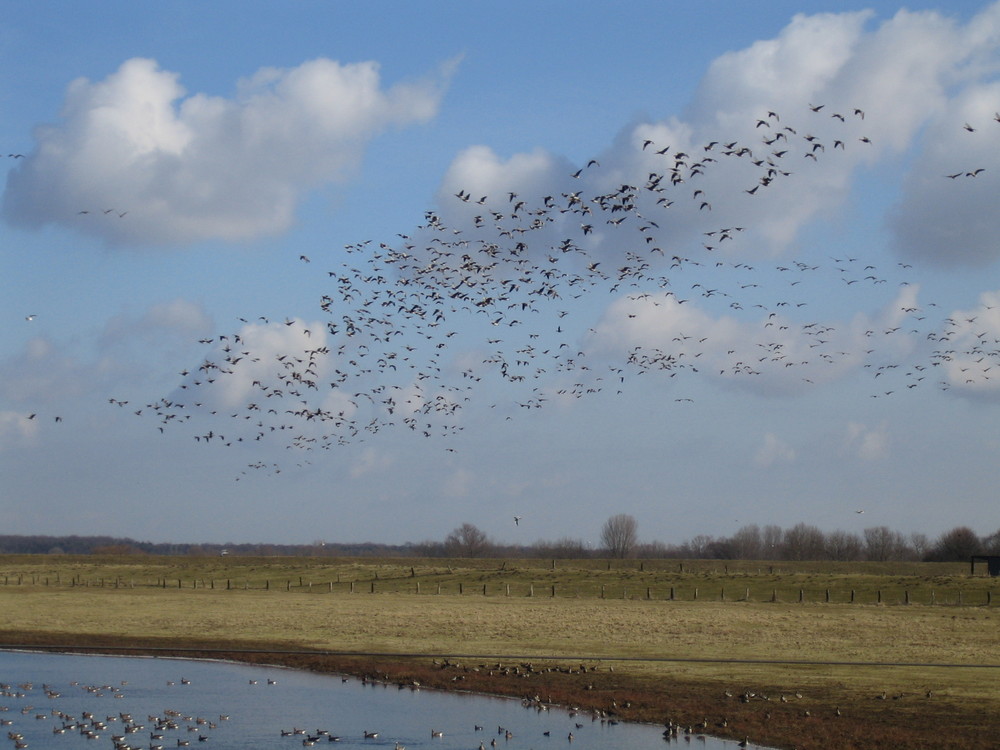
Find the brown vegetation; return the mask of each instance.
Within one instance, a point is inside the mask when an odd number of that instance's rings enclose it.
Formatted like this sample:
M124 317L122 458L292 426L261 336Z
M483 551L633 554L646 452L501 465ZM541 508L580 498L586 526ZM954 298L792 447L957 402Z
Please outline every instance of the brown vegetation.
M337 560L335 568L282 559L191 559L186 569L169 568L182 587L109 585L124 576L165 580L163 559L144 557L127 570L93 567L93 560L37 559L30 573L24 560L0 559L0 576L20 575L22 583L0 586L0 608L6 613L2 641L80 649L168 649L353 674L405 684L488 692L575 706L624 719L676 724L712 734L784 747L929 748L1000 747L1000 694L995 637L1000 606L829 604L822 602L645 599L645 584L664 576L709 576L731 588L759 585L755 572L666 571L644 563L545 567L536 562L481 560L422 567L417 562ZM595 576L619 590L626 586L643 592L636 598L599 598L597 586L574 596L483 595L472 586L440 595L389 590L388 582L448 576L470 580L499 574L518 586L558 573L578 585ZM889 587L889 577L869 572L771 572L761 563L766 587L779 578L829 577L850 586ZM921 575L897 572L892 578L917 592L921 585L990 585L990 578L936 575L946 571L931 567ZM296 585L252 588L192 585L193 574L288 581L294 575ZM340 574L343 579L376 581L387 589L357 587L355 595L307 583ZM105 586L67 582L101 573Z

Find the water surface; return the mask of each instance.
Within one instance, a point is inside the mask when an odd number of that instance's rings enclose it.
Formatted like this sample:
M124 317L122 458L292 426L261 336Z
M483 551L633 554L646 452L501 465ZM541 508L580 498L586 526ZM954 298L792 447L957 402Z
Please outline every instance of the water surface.
M185 659L70 655L0 651L0 718L4 724L0 738L19 733L28 747L61 750L125 747L138 748L191 746L213 750L330 747L330 737L339 737L339 748L397 748L444 750L492 750L566 749L571 750L641 750L671 746L663 738L662 727L623 723L611 724L563 708L531 709L516 700L408 688L282 668ZM697 735L673 742L712 750L735 749L737 744ZM157 729L157 720L171 719L174 724Z

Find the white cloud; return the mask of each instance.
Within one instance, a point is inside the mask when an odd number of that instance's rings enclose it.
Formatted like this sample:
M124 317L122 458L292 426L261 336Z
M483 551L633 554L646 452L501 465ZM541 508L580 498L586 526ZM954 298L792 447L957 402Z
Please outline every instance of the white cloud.
M769 467L777 463L790 463L795 460L796 452L790 445L772 433L768 432L764 435L763 442L756 453L754 459L757 465L763 467Z
M477 486L476 475L471 470L464 468L456 468L443 480L442 492L445 496L455 498L467 498L472 494L473 487Z
M849 452L864 461L874 461L887 458L889 447L889 436L887 426L883 424L874 428L870 428L862 423L851 422L847 426L845 440L845 446Z
M57 343L46 337L35 337L27 342L23 351L8 357L0 363L0 398L14 403L25 404L51 404L65 398L78 396L91 390L100 376L97 368L81 361Z
M487 146L478 145L466 148L454 159L443 180L437 199L450 205L457 205L450 197L461 189L469 192L475 201L483 195L513 203L507 196L508 191L517 192L534 204L541 196L542 192L569 171L569 163L540 149L530 153L516 154L505 160Z
M369 447L363 450L357 460L352 463L349 470L350 479L357 479L376 472L381 472L390 468L394 461L386 454L373 448Z
M445 220L487 210L457 201L452 194L465 189L474 200L488 195L487 209L508 210L507 191L530 196L551 195L565 208L564 195L578 191L586 199L626 184L643 186L651 173L668 174L679 151L687 155L679 184L661 183L662 192L648 193L640 188L637 207L661 225L651 234L664 249L720 226L747 226L742 245L758 255L785 253L794 248L801 229L816 217L831 216L849 193L859 168L882 164L898 168L891 160L913 147L923 128L931 126L925 154L918 156L894 224L901 249L917 254L954 253L954 242L946 242L957 227L975 226L958 259L973 260L995 254L996 212L983 210L996 190L979 190L976 200L964 203L973 184L960 186L943 179L944 172L986 166L1000 179L1000 123L989 121L1000 106L997 84L977 82L996 73L995 51L1000 40L1000 2L964 26L936 13L902 11L873 28L871 12L796 16L777 37L719 57L709 68L685 117L631 125L575 179L569 176L579 168L540 150L500 160L487 147L472 147L457 157L438 195ZM602 233L605 216L598 216L586 245L610 253L621 253L624 231ZM568 230L581 231L564 217L552 216L549 232L520 237L524 242L562 240ZM998 134L968 140L956 151L966 117ZM751 161L769 161L782 172L751 196L746 195L765 173ZM671 200L669 211L653 202L665 196ZM696 175L689 167L709 157ZM739 144L725 155L725 142Z
M694 300L681 301L672 293L629 295L612 302L586 342L588 356L628 362L643 371L694 374L723 385L771 395L800 393L817 385L835 381L866 366L875 374L880 366L897 363L913 353L917 339L899 325L916 305L918 286L903 287L883 308L870 315L857 314L848 320L816 320L804 323L783 313L765 310L752 317L713 313Z
M36 417L31 414L8 411L0 411L0 451L14 447L34 443L39 430L39 425Z
M105 342L109 344L119 343L136 336L147 338L154 337L161 342L163 336L191 338L208 334L212 328L212 319L201 304L180 298L153 304L138 318L124 314L116 315L108 321L102 336Z
M952 101L946 110L938 113L927 129L923 150L904 182L901 200L890 217L896 251L902 256L926 261L945 266L983 266L1000 258L1000 246L996 241L1000 228L1000 216L996 210L995 199L1000 190L1000 122L996 119L1000 110L1000 82L970 87Z
M2 209L8 222L30 227L53 223L71 226L113 244L179 244L206 239L243 240L280 232L289 226L302 192L323 184L349 178L359 164L367 143L383 130L427 121L435 115L449 71L444 69L437 78L382 88L377 63L344 64L320 58L290 69L265 68L240 83L233 99L201 94L186 96L177 74L160 69L154 60L133 58L101 82L80 79L69 85L61 123L37 128L37 146L9 176Z
M934 361L944 370L946 383L962 395L980 398L1000 398L1000 290L980 294L979 305L971 309L953 311L947 320L947 327L935 341Z
M243 325L238 333L218 338L212 349L199 366L193 368L185 377L184 389L196 395L203 408L230 409L244 407L251 403L263 405L269 397L280 403L286 392L296 397L290 401L301 404L297 393L318 394L320 382L331 366L327 348L327 330L323 323L314 321L309 323L295 317L284 322L250 323ZM316 404L322 399L317 396L305 399Z

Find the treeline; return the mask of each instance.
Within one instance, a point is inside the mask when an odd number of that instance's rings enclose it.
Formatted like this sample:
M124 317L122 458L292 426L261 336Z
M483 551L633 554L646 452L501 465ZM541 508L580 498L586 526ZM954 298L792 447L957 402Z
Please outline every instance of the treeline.
M637 537L635 520L621 514L608 520L629 520L631 533L625 537L609 535L606 523L601 546L595 547L582 539L569 537L537 541L530 545L508 545L497 543L475 525L466 523L447 534L444 540L401 544L316 542L297 545L257 543L159 543L107 536L0 535L0 554L225 555L250 556L353 557L485 557L562 559L611 557L744 560L923 561L934 562L967 561L974 554L1000 555L1000 529L983 537L967 526L956 527L933 539L922 533L904 534L884 526L867 527L860 534L841 530L827 532L803 522L792 527L745 525L728 538L699 535L679 544L665 544L659 541L643 542Z
M636 545L636 556L661 556L694 559L763 559L780 560L887 561L924 561L929 562L968 561L972 554L1000 554L1000 530L982 537L971 528L964 526L956 527L933 539L922 533L904 534L884 526L869 527L858 533L840 530L826 532L813 525L801 523L791 527L745 525L730 537L697 536L677 546L662 546L657 543Z
M182 555L297 556L392 557L417 556L410 545L391 545L375 543L336 543L316 542L305 545L293 545L258 543L226 544L206 543L157 543L118 537L96 536L0 535L0 554L120 554Z
M1000 530L982 537L966 525L954 528L933 539L922 533L904 534L884 526L867 527L861 534L841 530L826 532L813 525L800 523L792 527L745 525L730 537L697 536L680 544L670 545L658 541L641 542L636 533L637 525L632 517L620 514L610 518L602 531L602 545L595 549L581 539L563 538L553 541L539 541L530 547L518 548L497 544L474 525L464 524L453 531L441 542L423 542L412 547L419 556L440 557L514 557L574 558L597 557L668 558L683 559L876 561L924 561L931 562L968 561L971 555L980 554L1000 555ZM629 521L627 533L620 533L621 520Z

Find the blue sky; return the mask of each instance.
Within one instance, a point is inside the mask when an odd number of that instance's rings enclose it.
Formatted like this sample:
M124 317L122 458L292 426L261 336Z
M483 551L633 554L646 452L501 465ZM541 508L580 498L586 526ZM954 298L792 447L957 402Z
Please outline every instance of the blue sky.
M579 3L99 3L7 3L0 35L0 168L3 172L0 361L0 496L8 533L111 534L158 541L422 541L471 521L502 543L573 537L595 542L608 515L632 513L643 540L676 543L698 534L727 535L750 523L856 531L875 524L934 536L958 524L993 532L1000 449L1000 303L998 181L1000 177L1000 3L928 3L632 3L626 11ZM443 239L458 255L492 241L506 253L492 283L520 274L551 279L559 299L512 291L523 317L485 298L502 288L471 281L482 305L451 295L454 268L422 273L385 261L393 250L427 263ZM343 316L418 289L425 304L435 288L448 299L447 320L432 328L395 310L391 343L345 334ZM273 415L259 408L293 361L321 349L302 405L284 393ZM513 252L511 191L547 222L527 233L522 257ZM624 185L637 185L637 205L616 215L595 201ZM228 357L245 360L205 384L198 367ZM566 239L583 249L578 258L551 260ZM303 415L344 412L338 425ZM684 181L667 185L678 157ZM447 229L427 228L427 210Z

